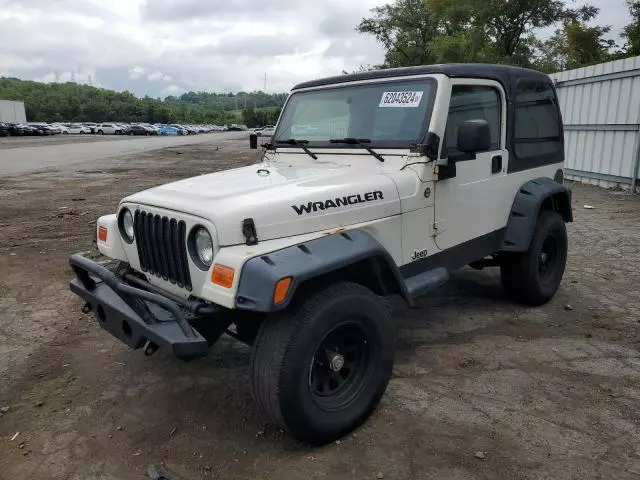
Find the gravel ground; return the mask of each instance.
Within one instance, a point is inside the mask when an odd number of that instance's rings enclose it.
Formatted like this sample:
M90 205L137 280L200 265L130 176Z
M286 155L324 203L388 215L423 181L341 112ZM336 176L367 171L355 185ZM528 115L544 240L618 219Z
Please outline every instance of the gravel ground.
M461 270L447 285L419 302L418 308L396 313L401 328L394 376L379 409L361 429L341 441L317 450L298 444L286 434L265 424L254 408L249 389L249 349L226 338L214 346L211 357L185 364L160 351L152 359L130 350L101 330L93 319L80 313L81 302L68 291L70 253L90 250L96 217L114 210L120 197L144 188L196 174L245 164L257 158L242 142L211 139L209 143L177 147L121 158L107 168L88 164L64 173L47 172L0 179L0 406L0 446L0 477L10 479L142 479L150 464L161 466L171 479L225 478L322 479L636 479L640 476L640 322L640 197L578 185L573 186L576 223L569 226L570 252L567 272L558 296L544 308L523 308L506 301L502 293L497 270Z

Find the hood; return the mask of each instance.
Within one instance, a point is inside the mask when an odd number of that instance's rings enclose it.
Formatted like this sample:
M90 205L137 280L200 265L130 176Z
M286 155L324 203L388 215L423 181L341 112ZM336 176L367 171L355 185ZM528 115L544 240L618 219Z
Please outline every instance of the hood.
M270 164L264 163L195 177L153 188L128 197L122 202L158 207L197 216L212 222L217 230L219 244L223 246L244 243L245 239L242 233L242 223L244 219L253 218L259 241L308 233L360 223L399 214L400 208L397 189L392 179L381 170L371 169L371 165L346 166L318 161L312 164L292 165L278 162Z

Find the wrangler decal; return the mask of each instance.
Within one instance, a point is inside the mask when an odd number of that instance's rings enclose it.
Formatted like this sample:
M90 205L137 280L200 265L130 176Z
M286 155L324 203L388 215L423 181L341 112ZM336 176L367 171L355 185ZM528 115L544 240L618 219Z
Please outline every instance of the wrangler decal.
M383 193L380 191L375 191L362 194L357 194L330 199L324 201L308 202L307 204L297 205L291 205L295 212L299 215L307 214L313 212L322 211L333 208L337 208L343 206L351 205L379 200L383 200Z

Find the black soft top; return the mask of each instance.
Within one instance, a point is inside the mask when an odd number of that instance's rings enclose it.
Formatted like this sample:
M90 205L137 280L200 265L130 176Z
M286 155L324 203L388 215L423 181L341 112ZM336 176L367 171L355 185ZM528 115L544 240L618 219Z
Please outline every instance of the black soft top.
M330 77L304 82L295 86L292 90L349 82L407 76L433 74L442 74L452 77L491 79L500 82L508 92L518 79L523 78L538 80L551 83L551 79L546 75L537 71L513 66L490 64L437 64L432 65L376 70Z

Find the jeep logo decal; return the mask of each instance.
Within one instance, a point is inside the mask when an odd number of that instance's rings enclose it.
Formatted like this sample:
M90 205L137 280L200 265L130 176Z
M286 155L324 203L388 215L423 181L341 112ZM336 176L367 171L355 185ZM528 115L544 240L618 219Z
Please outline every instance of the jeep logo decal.
M325 201L311 202L301 205L291 205L295 212L299 215L307 214L312 212L323 211L332 208L337 208L343 206L369 202L383 199L383 194L380 190L363 194L357 194L326 200Z
M412 253L410 260L413 261L426 258L428 257L428 253L427 249L423 249L425 250L417 250Z

